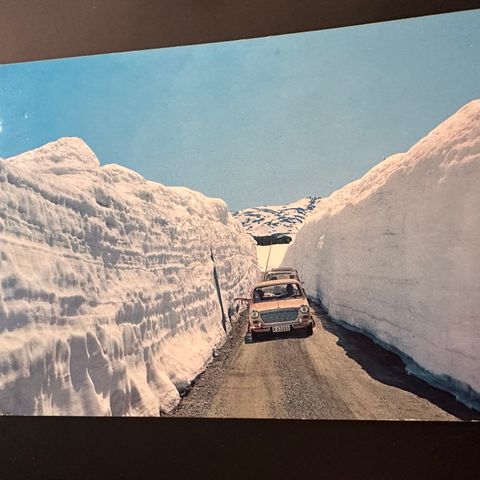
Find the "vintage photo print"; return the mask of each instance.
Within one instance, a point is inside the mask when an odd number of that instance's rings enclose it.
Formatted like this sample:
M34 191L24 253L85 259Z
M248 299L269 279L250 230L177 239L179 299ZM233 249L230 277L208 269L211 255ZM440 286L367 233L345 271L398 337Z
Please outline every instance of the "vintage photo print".
M149 416L370 420L480 420L480 10L255 39L0 65L0 415Z

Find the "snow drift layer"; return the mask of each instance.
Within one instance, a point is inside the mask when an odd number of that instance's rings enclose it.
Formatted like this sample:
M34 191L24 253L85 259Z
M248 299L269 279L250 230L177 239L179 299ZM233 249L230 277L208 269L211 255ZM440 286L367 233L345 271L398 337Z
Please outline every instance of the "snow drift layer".
M225 311L234 296L247 291L258 275L255 243L229 214L224 202L184 188L166 187L146 180L134 172L116 165L101 166L93 153L81 139L65 138L24 154L0 162L0 414L136 415L158 415L160 410L169 410L178 402L180 390L203 369L214 348L226 338L213 271L215 265Z
M410 357L421 367L458 392L465 403L478 406L480 384L480 99L465 106L405 153L392 156L379 164L360 179L346 186L322 201L300 230L288 249L284 262L298 267L310 294L320 299L332 315L366 331Z

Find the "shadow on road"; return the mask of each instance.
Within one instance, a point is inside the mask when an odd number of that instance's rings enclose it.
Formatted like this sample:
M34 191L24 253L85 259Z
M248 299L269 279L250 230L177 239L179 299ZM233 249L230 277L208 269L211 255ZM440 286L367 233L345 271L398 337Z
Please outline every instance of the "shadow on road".
M337 345L343 348L349 358L357 362L372 378L385 384L399 388L426 399L452 415L462 420L480 420L480 413L469 408L457 400L452 394L432 386L419 378L407 373L403 360L396 354L381 347L365 335L345 328L332 320L322 305L315 302L314 306L322 325L324 329L338 338Z
M289 332L280 332L276 333L266 332L259 334L255 337L254 343L270 341L282 340L287 339L303 339L311 336L304 331L300 329L297 330L293 330Z

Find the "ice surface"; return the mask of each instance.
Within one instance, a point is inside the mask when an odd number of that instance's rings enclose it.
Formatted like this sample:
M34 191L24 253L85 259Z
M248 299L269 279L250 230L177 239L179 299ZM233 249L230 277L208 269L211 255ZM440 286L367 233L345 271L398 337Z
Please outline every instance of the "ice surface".
M247 293L258 275L255 242L230 215L224 202L184 188L167 187L144 179L135 172L117 165L100 166L96 156L81 139L64 138L32 151L0 162L0 414L103 415L158 415L160 410L170 410L179 400L179 393L204 367L211 357L212 350L226 339L213 274L212 251L219 278L225 310L236 295Z
M422 139L406 153L395 155L381 162L363 177L323 199L301 228L287 250L284 263L297 267L310 294L320 299L332 315L366 331L409 356L422 368L454 389L466 403L479 405L480 373L480 99L466 105Z

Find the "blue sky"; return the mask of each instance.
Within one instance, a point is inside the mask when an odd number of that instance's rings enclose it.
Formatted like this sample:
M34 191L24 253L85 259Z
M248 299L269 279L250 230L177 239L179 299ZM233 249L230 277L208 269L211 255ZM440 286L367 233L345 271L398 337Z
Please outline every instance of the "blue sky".
M387 155L406 150L443 120L469 101L480 96L480 10L384 23L248 40L0 66L0 157L6 158L64 136L82 137L97 154L102 164L117 163L132 168L147 178L168 185L183 185L226 200L231 209L267 204L286 203L308 195L326 195L362 175Z

